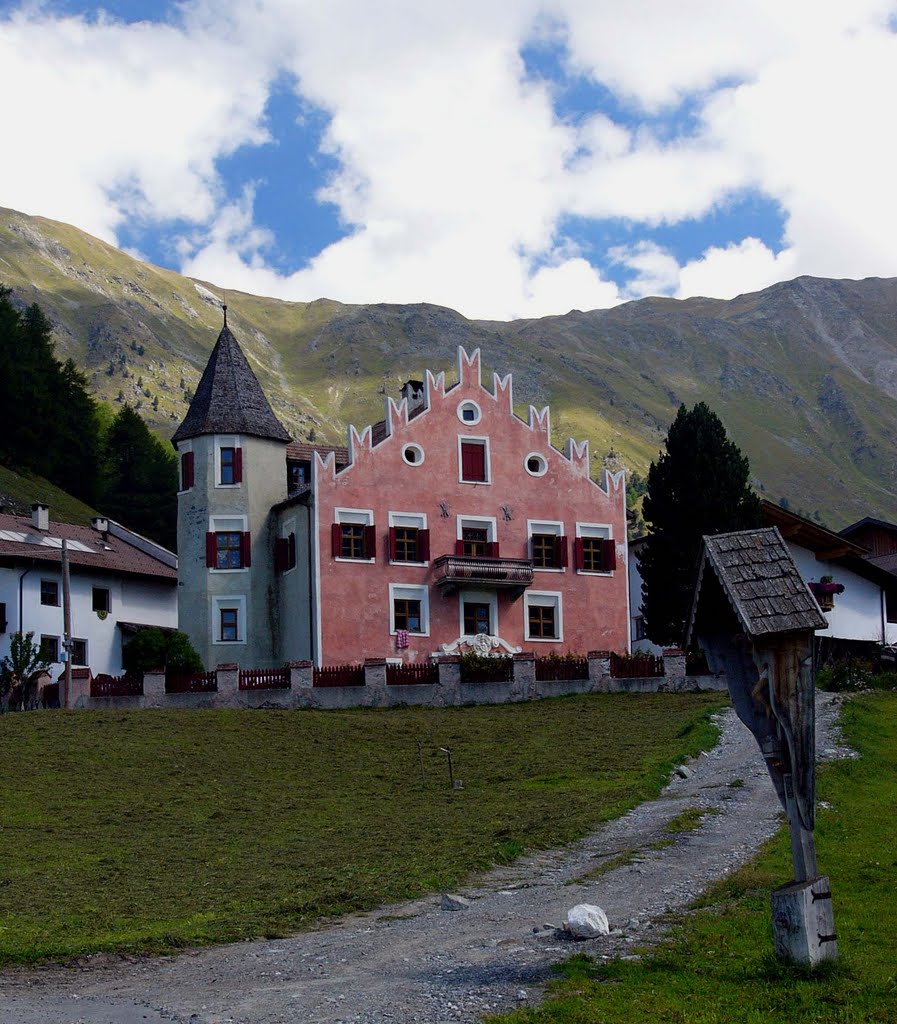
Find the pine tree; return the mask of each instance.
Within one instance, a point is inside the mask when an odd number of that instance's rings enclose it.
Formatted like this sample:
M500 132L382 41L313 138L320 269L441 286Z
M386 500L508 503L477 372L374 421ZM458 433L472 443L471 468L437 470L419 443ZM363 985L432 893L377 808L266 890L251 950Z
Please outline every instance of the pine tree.
M665 440L666 451L649 469L643 513L650 525L647 540L638 559L643 582L642 607L648 638L661 645L682 644L685 634L703 536L755 527L761 524L760 500L749 488L749 461L726 435L722 422L703 402L688 410L682 404Z

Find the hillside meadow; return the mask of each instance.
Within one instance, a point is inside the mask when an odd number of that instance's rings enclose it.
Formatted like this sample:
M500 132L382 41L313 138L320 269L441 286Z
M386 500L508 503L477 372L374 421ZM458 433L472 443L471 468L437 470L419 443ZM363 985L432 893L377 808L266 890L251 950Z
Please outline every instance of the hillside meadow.
M182 946L288 934L324 917L451 887L473 872L532 849L561 845L658 792L676 763L715 742L711 714L724 703L720 695L654 694L569 697L509 706L337 711L52 711L0 716L0 748L6 768L0 810L0 963L30 962L96 951L163 951ZM461 791L449 788L446 757L440 748L451 748Z

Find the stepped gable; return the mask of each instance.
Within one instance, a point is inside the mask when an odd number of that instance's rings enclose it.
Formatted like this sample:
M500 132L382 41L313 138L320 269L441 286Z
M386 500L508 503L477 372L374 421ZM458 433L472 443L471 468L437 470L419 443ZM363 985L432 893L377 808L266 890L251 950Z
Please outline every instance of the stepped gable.
M202 376L186 416L172 438L172 443L207 434L241 434L290 443L291 437L278 420L236 339L225 322Z

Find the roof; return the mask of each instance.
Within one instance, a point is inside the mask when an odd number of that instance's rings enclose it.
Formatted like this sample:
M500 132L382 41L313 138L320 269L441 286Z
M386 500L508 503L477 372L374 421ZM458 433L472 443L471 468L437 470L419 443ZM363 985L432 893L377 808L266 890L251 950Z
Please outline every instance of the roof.
M112 573L145 576L176 582L178 573L175 567L109 532L104 534L91 527L51 521L49 531L36 530L30 518L0 514L0 562L37 560L52 565L61 565L61 540L66 538L70 566ZM171 562L175 561L172 553L166 552ZM116 533L128 533L118 526ZM133 535L137 543L143 540L137 535Z
M329 453L334 453L337 465L347 465L349 456L347 446L330 446L313 443L291 441L286 447L286 458L290 461L311 461L314 453L318 452L324 459Z
M897 533L897 523L894 523L871 517L865 517L840 530L840 536L848 537L855 532L867 527L877 527L885 531L893 533Z
M764 523L768 526L778 527L782 537L812 551L819 560L828 560L850 555L863 556L867 548L852 542L849 538L782 507L766 499L761 499L761 505Z
M689 625L689 634L693 628L706 569L710 566L739 621L747 634L753 638L826 628L828 623L799 573L795 563L777 528L772 527L704 537L703 558Z
M172 438L172 443L206 434L234 433L287 442L291 440L290 435L277 419L260 385L234 335L225 323L220 333L185 417Z

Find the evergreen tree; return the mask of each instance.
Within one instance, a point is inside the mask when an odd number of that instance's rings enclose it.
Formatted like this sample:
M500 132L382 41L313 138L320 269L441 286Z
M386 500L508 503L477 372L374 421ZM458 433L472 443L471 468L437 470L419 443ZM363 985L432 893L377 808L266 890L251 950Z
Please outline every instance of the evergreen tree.
M666 451L649 469L643 513L650 525L647 540L639 557L639 567L643 579L642 606L647 634L653 642L664 645L683 643L694 586L703 536L755 527L761 524L760 500L749 488L749 461L729 439L719 418L702 402L689 411L682 404L665 440Z

